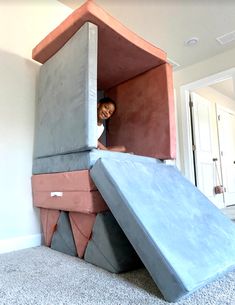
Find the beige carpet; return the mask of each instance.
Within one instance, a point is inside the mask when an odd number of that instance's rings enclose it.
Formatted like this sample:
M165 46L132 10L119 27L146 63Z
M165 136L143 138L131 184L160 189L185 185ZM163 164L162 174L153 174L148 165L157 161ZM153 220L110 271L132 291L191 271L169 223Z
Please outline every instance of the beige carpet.
M83 260L63 254L45 247L38 247L0 255L0 305L91 305L163 305L170 304L164 300L145 268L119 275L112 274L92 265L87 263ZM235 270L220 278L174 305L235 305Z

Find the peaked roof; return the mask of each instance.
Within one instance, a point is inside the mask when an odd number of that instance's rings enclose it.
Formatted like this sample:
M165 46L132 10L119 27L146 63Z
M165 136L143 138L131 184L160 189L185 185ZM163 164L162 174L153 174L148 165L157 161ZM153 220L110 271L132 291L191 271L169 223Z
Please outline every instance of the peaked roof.
M166 62L166 53L160 49L149 43L128 29L91 0L89 0L77 9L39 43L32 51L32 58L37 61L43 64L59 50L79 29L85 22L91 22L98 26L98 89L107 89L147 71Z

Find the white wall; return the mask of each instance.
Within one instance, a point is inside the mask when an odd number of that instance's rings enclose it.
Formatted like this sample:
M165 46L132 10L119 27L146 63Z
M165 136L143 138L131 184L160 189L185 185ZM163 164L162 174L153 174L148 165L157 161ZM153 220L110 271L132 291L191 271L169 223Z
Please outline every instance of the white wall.
M23 248L39 245L41 241L41 234L38 211L32 206L31 185L32 157L34 130L34 110L35 100L36 80L40 66L41 65L31 59L32 49L53 29L71 13L72 10L55 0L43 0L37 1L25 0L23 1L1 1L0 8L0 115L0 190L1 194L0 199L0 253L6 252Z
M195 92L210 101L225 108L229 109L235 112L235 100L232 99L222 94L216 90L210 87L204 87L206 88L202 88L195 90Z

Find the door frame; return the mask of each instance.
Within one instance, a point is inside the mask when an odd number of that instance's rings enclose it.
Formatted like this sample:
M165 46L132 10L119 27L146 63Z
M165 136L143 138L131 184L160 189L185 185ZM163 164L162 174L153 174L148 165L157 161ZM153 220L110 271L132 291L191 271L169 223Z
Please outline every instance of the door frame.
M232 77L233 79L234 87L235 89L235 68L232 68L219 73L218 73L187 84L180 87L180 98L181 120L181 124L180 128L181 134L181 165L181 169L185 177L191 181L195 186L195 178L193 158L192 143L192 134L190 112L189 104L190 98L190 91L196 90L200 88L206 87L211 85L225 80Z

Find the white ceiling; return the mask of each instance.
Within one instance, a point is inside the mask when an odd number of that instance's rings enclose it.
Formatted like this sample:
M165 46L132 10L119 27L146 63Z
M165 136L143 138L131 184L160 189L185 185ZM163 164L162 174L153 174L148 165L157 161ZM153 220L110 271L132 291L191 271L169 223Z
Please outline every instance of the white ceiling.
M178 70L226 51L233 48L235 57L235 41L225 45L220 45L215 38L234 31L235 31L235 0L137 0L94 0L95 3L100 6L126 26L140 36L146 40L167 52L168 59L180 65L174 68ZM234 96L232 81L228 80L220 84L218 82L213 88L230 97ZM86 0L57 0L73 9L79 8ZM189 47L185 45L185 41L191 37L198 37L199 41L197 45Z

